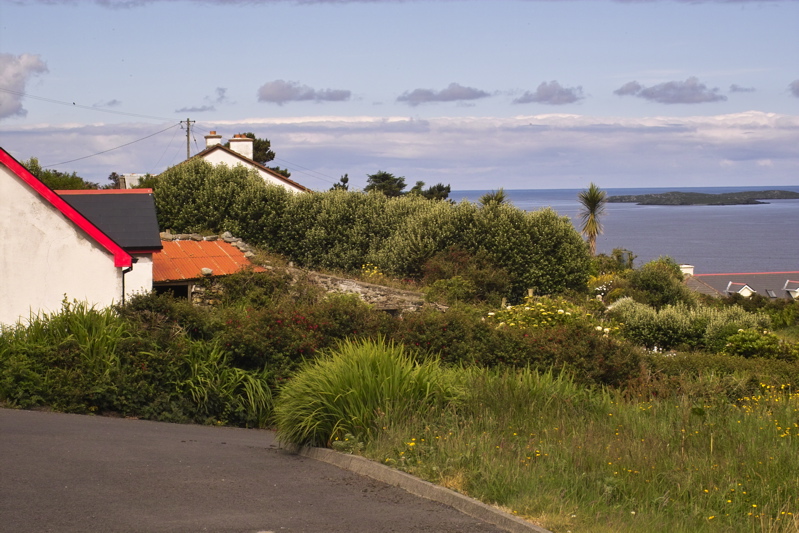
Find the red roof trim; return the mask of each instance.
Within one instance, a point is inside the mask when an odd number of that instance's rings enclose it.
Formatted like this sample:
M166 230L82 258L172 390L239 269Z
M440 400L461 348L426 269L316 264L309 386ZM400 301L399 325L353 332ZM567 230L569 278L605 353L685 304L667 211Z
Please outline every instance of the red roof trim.
M4 150L0 147L0 162L4 165L48 202L110 253L114 256L114 267L128 267L132 265L132 259L129 254L64 200L55 192L33 175L23 166Z
M88 194L92 195L101 194L152 194L152 188L143 188L141 189L100 189L66 190L55 190L54 192L60 196L67 195L84 195Z
M799 272L795 271L786 271L784 272L772 272L738 273L728 273L706 274L695 274L694 277L719 276L734 276L753 275L776 274L795 274L799 273Z

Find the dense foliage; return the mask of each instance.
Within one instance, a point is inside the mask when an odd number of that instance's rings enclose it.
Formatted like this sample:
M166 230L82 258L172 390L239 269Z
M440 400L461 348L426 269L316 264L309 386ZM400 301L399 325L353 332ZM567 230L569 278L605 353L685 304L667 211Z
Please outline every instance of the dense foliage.
M302 266L356 273L367 261L395 277L419 279L428 260L454 246L481 258L507 273L510 282L504 295L519 298L529 289L543 295L583 287L587 277L589 261L588 249L568 219L548 209L529 213L507 204L492 203L484 208L467 202L455 203L428 200L421 194L410 194L394 197L378 193L359 193L342 190L295 195L281 188L265 186L261 180L241 167L216 167L201 161L191 161L172 168L162 174L154 190L161 228L178 232L229 231L251 243L284 255ZM477 287L478 291L493 292L499 289L495 283L491 289Z

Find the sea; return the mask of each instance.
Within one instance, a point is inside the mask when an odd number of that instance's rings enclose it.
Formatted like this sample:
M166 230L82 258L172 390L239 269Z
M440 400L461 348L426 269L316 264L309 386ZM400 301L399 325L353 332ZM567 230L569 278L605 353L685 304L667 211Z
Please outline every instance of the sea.
M768 200L766 204L713 206L646 206L629 203L608 203L602 222L604 232L597 240L597 252L610 254L615 247L634 253L636 267L662 256L670 257L679 263L693 265L695 274L716 273L743 273L799 271L799 199L793 200ZM581 189L527 189L504 191L509 201L518 208L530 211L549 207L561 215L569 217L578 228L580 206L577 198ZM799 192L799 186L782 186L726 187L627 188L602 189L610 196L660 193L673 191L711 193L770 190L785 190ZM451 191L450 199L457 201L466 200L474 202L490 190Z

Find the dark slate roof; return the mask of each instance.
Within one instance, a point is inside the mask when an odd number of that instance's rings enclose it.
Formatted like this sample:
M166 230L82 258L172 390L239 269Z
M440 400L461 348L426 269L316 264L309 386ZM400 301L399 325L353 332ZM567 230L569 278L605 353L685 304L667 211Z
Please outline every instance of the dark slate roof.
M786 281L799 279L799 271L784 272L742 273L708 274L695 274L693 277L716 290L725 296L728 287L732 283L732 290L737 291L745 284L760 295L772 298L789 298L793 297L786 290Z
M685 276L684 284L693 291L715 297L721 297L725 295L720 291L708 284L692 275Z
M56 191L66 202L128 252L139 252L160 250L162 248L152 189L112 189L110 190L92 190Z

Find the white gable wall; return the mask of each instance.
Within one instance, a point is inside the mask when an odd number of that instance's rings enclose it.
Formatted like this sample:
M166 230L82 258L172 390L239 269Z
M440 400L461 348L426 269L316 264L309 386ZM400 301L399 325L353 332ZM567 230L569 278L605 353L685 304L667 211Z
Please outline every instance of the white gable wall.
M106 306L121 300L122 288L122 269L114 267L114 257L82 231L14 174L5 165L0 165L0 324L10 325L39 311L53 312L59 310L64 296L98 306ZM150 262L150 277L153 270Z
M204 160L214 165L225 164L230 167L238 165L249 166L257 171L260 176L267 184L281 186L292 192L298 193L304 191L276 178L272 175L253 165L247 165L240 159L223 150L217 149L203 156Z
M125 291L126 299L136 294L147 293L151 291L153 287L152 277L153 275L153 265L152 254L133 254L134 263L133 264L133 269L125 274Z

